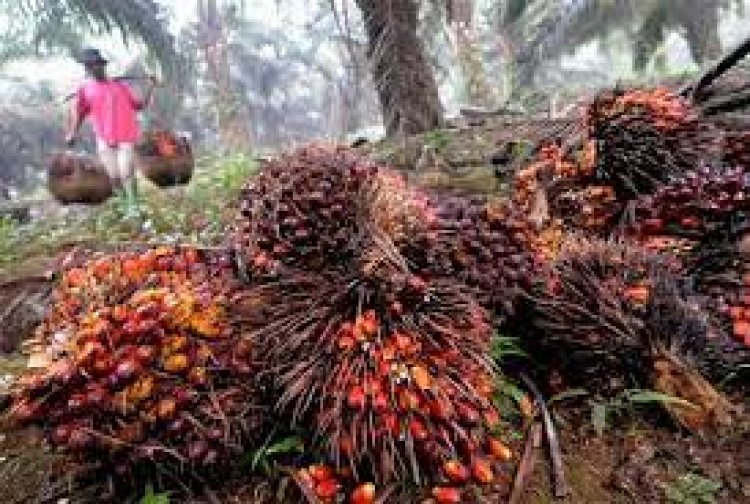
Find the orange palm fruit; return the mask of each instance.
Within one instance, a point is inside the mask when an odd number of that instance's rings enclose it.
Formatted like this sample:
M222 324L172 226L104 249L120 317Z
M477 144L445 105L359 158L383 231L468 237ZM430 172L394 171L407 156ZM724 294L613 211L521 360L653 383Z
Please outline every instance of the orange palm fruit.
M490 453L496 458L501 461L510 461L513 457L512 451L507 446L497 439L491 437L488 442L488 448Z
M179 353L181 354L175 354L170 356L163 361L163 369L170 373L180 373L185 372L188 368L190 363L187 355Z
M500 419L499 415L497 411L494 407L491 407L483 411L483 415L485 423L488 428L493 429L497 427L500 423Z
M347 398L347 402L349 406L353 409L361 410L365 408L366 402L366 396L362 387L358 385L354 385L350 390Z
M416 439L420 441L424 441L429 437L429 433L424 423L420 420L416 418L411 418L409 422L409 429L412 436Z
M467 481L470 477L470 473L467 467L456 460L448 460L443 465L443 470L447 477L453 482L458 483L462 483Z
M476 457L472 463L472 473L476 481L482 484L489 484L493 482L494 476L491 465L486 459Z
M423 367L419 366L413 366L411 369L411 376L418 388L422 390L429 390L432 386L433 379L429 372Z
M371 504L375 502L376 488L373 483L365 483L360 485L352 492L350 500L351 504Z

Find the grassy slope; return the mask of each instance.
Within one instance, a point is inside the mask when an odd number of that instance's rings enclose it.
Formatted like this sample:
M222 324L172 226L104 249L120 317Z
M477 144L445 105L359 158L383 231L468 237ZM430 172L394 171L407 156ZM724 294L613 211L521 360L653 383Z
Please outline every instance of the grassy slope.
M108 245L132 241L161 243L175 241L185 243L214 244L221 241L231 218L237 194L247 178L256 168L255 162L245 157L206 159L199 161L195 176L187 187L162 190L145 181L141 182L143 209L145 216L144 228L140 229L132 223L123 219L124 206L120 200L113 198L100 206L88 208L75 208L38 219L27 225L19 225L9 221L0 221L0 278L25 270L24 266L46 258L71 245Z

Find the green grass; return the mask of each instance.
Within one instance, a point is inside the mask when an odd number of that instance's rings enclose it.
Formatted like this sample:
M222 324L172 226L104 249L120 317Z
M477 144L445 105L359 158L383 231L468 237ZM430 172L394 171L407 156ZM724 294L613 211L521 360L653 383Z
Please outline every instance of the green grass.
M12 271L13 267L26 260L52 255L66 246L79 244L88 246L109 245L131 242L152 242L156 243L175 242L208 245L219 243L226 235L228 224L231 220L239 191L249 177L255 172L256 164L249 157L241 157L199 160L193 180L185 187L162 190L144 180L140 181L141 207L144 216L143 227L123 218L125 206L121 200L113 198L101 205L44 217L26 225L20 225L7 220L0 221L0 273Z

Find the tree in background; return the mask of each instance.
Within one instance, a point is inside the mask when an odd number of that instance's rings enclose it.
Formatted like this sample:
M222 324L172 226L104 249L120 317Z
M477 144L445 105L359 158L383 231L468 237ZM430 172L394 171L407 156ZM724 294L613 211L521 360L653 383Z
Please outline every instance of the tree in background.
M443 120L443 110L435 77L427 59L421 41L417 35L419 5L417 0L355 0L362 14L368 41L368 55L373 80L378 92L386 134L392 136L414 134L434 129L440 126Z
M182 60L176 50L175 40L168 28L168 13L161 4L153 0L133 0L123 1L101 0L0 0L0 19L13 20L7 23L8 28L0 37L0 64L15 59L33 56L68 55L79 51L86 35L118 32L127 44L132 38L141 41L155 56L165 75L176 78L180 72Z
M495 93L487 77L483 61L482 48L477 41L474 26L475 2L471 0L446 0L446 6L448 21L451 27L459 65L462 73L463 85L468 103L475 106L490 107L496 102Z
M249 125L250 121L250 111L242 92L237 86L232 76L230 57L230 39L233 23L236 19L239 6L232 2L220 4L215 0L197 0L198 21L196 26L197 44L205 70L204 77L209 82L213 97L212 104L216 113L216 122L222 146L233 152L241 152L249 150L251 142Z

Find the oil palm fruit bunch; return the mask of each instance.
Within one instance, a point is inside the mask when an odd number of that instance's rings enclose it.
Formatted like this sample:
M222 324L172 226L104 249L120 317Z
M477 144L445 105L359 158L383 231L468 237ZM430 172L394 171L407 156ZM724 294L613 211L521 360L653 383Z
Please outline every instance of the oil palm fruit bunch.
M515 303L521 293L529 289L532 283L536 259L529 248L536 235L533 225L519 207L507 201L489 199L482 196L461 197L433 195L428 204L430 218L422 220L430 224L412 235L412 239L400 248L415 273L426 278L453 278L470 287L478 300L502 319L513 314L515 310Z
M267 163L258 176L253 178L242 191L240 213L236 222L233 240L251 269L271 272L283 266L315 271L347 263L356 254L358 227L357 217L363 187L378 171L377 166L348 150L340 148L312 146L284 155Z
M506 460L498 457L500 442L492 434L500 424L499 414L491 402L494 369L488 353L491 329L489 316L461 283L442 279L428 280L412 273L396 248L377 235L365 246L348 276L332 272L309 274L300 272L255 286L246 293L248 303L238 302L236 308L251 320L265 319L253 333L256 343L275 364L273 382L278 385L279 407L296 422L312 426L336 472L348 467L356 481L390 482L408 480L423 483L445 479L462 485L471 481L486 484L496 482ZM279 299L285 302L266 304L265 318L252 315L256 299Z
M644 196L635 201L633 231L637 234L653 235L660 234L673 234L692 237L699 237L714 230L721 225L728 225L731 218L739 212L744 212L750 209L750 182L746 180L743 171L738 168L704 167L698 170L692 170L660 187L651 195Z
M183 469L210 471L228 461L262 421L261 408L253 409L256 396L251 385L254 370L252 349L248 341L239 341L237 328L229 322L227 309L236 286L231 261L222 252L210 253L188 248L163 248L101 256L63 273L50 314L37 331L38 349L46 364L23 377L14 393L11 414L20 423L42 426L49 442L84 462L97 462L123 482L160 468L182 474Z
M668 408L679 422L691 429L701 429L732 408L706 379L718 379L736 366L735 356L725 351L726 336L713 324L705 307L694 298L680 282L679 266L672 259L623 242L613 242L576 237L570 240L555 263L547 291L534 299L536 312L535 325L541 333L542 355L556 355L553 365L563 371L572 380L584 378L581 369L591 379L606 377L611 381L602 383L601 390L615 393L627 386L654 388L660 392L688 400L696 406L695 411L682 407Z
M596 141L597 177L613 185L619 198L626 199L654 192L659 185L668 182L670 178L699 167L703 161L715 161L721 150L721 135L717 134L717 129L701 119L687 100L665 88L614 90L601 93L588 108L586 115L590 138Z

